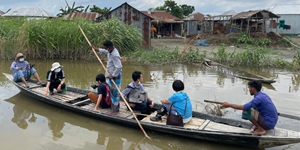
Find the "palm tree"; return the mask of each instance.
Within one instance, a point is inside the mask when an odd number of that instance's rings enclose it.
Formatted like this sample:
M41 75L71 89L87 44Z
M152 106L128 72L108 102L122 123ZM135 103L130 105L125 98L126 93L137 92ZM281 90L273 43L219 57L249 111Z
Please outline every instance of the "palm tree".
M69 6L66 0L65 1L67 5L64 10L61 6L61 9L58 10L62 12L60 13L58 13L57 16L60 17L61 17L68 14L72 12L87 12L87 11L89 7L88 5L84 10L84 6L76 6L75 8L75 0L73 3L72 7Z

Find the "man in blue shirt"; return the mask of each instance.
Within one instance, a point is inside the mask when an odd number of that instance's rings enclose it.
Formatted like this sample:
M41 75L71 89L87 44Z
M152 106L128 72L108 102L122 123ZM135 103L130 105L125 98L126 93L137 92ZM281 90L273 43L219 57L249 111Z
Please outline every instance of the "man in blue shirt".
M178 113L183 119L183 123L187 123L191 120L192 116L192 107L191 102L189 96L185 93L183 92L184 88L184 83L180 80L175 80L172 85L173 89L176 93L175 93L170 97L167 99L161 100L163 107L159 110L157 111L157 115L154 117L150 118L151 121L161 121L162 119L161 117L172 109L171 113L173 114L177 114ZM172 108L171 109L171 104L173 104Z
M251 81L249 82L248 83L248 88L251 95L254 95L254 98L248 103L244 105L228 104L230 103L224 102L221 106L221 108L226 108L230 107L236 109L243 110L243 113L242 118L248 120L254 125L253 128L255 130L250 133L257 134L266 134L266 130L270 130L274 128L278 120L278 113L276 108L270 97L266 94L260 91L262 86L261 82L257 81Z

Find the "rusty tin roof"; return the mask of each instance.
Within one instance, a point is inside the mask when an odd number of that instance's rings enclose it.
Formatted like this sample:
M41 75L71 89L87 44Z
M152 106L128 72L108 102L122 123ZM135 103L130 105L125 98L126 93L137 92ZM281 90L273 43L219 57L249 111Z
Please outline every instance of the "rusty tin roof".
M97 19L95 18L101 17L101 14L96 12L72 12L68 14L63 17L65 19L74 19L78 17L79 18L83 18L87 20L91 20L94 21Z
M201 13L197 12L192 14L191 14L184 18L183 20L195 20L200 21L204 19L204 15Z
M163 11L140 11L144 14L148 16L154 20L152 21L156 21L163 22L172 23L176 22L176 23L180 22L184 22L181 19L167 12Z
M254 18L261 19L263 18L262 13L269 13L269 18L280 18L279 16L269 11L265 10L250 10L246 12L242 12L237 14L232 17L233 20L242 19L247 19L252 17L253 19L252 15L253 16L255 16Z

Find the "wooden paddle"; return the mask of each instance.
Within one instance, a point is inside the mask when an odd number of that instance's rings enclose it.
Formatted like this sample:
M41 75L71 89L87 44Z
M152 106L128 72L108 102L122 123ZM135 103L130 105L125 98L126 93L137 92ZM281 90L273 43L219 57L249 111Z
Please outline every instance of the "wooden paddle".
M300 117L287 114L281 113L278 112L278 115L284 117L297 120L300 120ZM204 102L212 103L219 104L223 104L223 102L214 101L208 100L204 100Z
M146 137L150 139L151 139L147 134L140 123L135 114L131 108L128 103L125 99L122 93L116 84L114 80L111 80L114 85L117 89L120 94L121 97L124 102L131 112L138 124L141 129ZM94 53L97 58L101 64L106 73L109 74L106 68L97 54L93 49L93 51ZM78 26L86 40L90 46L92 46L90 42L86 36L84 32L80 26Z

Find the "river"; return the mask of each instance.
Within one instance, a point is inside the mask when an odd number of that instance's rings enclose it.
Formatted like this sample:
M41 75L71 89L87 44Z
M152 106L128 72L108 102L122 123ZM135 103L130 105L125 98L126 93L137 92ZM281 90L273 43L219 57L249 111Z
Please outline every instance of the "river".
M64 109L58 108L42 103L23 94L10 82L1 73L0 81L0 150L7 150L19 149L30 150L42 150L62 149L67 150L86 149L91 150L106 149L110 150L121 149L147 149L151 150L180 149L194 149L213 150L226 149L230 150L247 149L247 148L204 141L199 141L168 135L152 132L146 132L153 140L145 139L143 133L138 129L127 128L120 125L105 122L76 114ZM210 68L197 64L190 64L152 65L146 66L123 63L123 73L122 88L132 81L131 73L137 69L143 73L144 80L143 84L151 97L157 102L164 98L167 98L175 92L172 89L172 82L176 79L182 80L185 84L185 92L187 92L192 102L193 110L204 112L206 104L203 99L225 101L238 104L243 104L254 98L249 94L246 80L240 79L228 74L224 74L225 70ZM283 69L244 69L249 72L268 77L274 78L277 82L270 85L263 84L262 91L266 93L271 97L279 112L300 116L300 102L299 98L300 94L299 88L300 82L300 73L288 71ZM91 90L90 85L95 84L95 76L99 73L105 73L99 62L90 62L71 60L32 60L42 80L45 80L46 72L51 68L51 64L56 61L60 62L66 74L66 82L68 86ZM280 117L277 126L283 128L295 130L300 132L300 121ZM228 108L223 110L225 117L237 119L241 119L241 111ZM300 143L290 145L268 148L266 150L296 150L300 149ZM11 73L9 69L12 61L8 61L0 60L0 72Z

